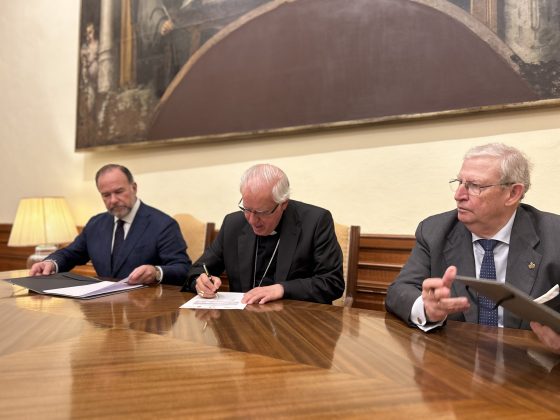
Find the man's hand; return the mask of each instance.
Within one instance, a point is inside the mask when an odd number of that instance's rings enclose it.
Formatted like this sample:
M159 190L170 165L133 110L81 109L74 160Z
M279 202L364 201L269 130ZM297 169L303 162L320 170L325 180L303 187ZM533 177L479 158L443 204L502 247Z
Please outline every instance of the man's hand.
M128 284L148 284L156 282L156 270L155 266L151 265L143 265L134 269L128 278Z
M452 283L455 279L456 273L456 267L450 265L447 269L442 278L430 278L423 281L422 288L422 297L427 320L430 322L439 322L444 320L450 313L462 312L468 309L470 305L466 297L461 297L451 298L450 296Z
M560 354L560 335L547 326L546 326L534 321L530 323L531 328L542 343L546 345L549 349L556 353Z
M55 264L51 261L40 261L42 262L34 263L29 272L30 277L31 276L44 275L49 275L54 273L55 271Z
M197 278L195 288L200 297L207 298L214 298L216 295L218 290L221 285L221 281L219 277L213 276L208 276L204 273Z
M256 303L263 304L272 301L282 299L284 293L284 289L282 285L278 284L274 284L274 285L262 287L257 287L245 293L242 299L241 303L252 304Z

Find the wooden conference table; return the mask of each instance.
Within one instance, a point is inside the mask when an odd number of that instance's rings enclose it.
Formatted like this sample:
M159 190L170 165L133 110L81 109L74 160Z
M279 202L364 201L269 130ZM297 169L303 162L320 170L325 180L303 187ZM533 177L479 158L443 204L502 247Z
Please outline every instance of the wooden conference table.
M293 301L282 301L236 311L205 312L178 308L193 295L172 286L151 287L88 301L83 301L30 294L24 289L0 280L0 418L187 418L355 417L402 418L470 418L474 417L557 418L560 414L560 369L559 358L545 351L530 331L508 330L451 322L442 330L428 334L412 329L386 313ZM25 271L0 273L0 278L23 276Z

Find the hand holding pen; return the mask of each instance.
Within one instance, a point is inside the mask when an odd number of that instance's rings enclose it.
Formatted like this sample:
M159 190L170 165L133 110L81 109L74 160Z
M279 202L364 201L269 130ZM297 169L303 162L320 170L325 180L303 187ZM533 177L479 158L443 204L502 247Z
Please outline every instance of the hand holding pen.
M205 264L203 266L205 273L202 274L197 278L195 287L197 292L201 297L206 298L213 298L218 296L218 290L221 285L221 281L219 277L211 276Z

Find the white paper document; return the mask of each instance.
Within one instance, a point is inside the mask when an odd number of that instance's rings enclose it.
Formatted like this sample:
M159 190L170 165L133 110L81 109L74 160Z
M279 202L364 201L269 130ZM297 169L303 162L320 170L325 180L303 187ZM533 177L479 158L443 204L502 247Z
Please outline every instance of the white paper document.
M63 288L45 290L44 293L63 296L79 298L86 298L129 290L139 288L145 286L142 284L137 284L131 285L127 283L128 277L118 282L102 281L97 283L80 286L75 286Z
M180 308L195 309L244 309L247 304L241 303L244 293L230 292L218 292L217 297L210 299L202 298L201 296L197 295L181 306Z

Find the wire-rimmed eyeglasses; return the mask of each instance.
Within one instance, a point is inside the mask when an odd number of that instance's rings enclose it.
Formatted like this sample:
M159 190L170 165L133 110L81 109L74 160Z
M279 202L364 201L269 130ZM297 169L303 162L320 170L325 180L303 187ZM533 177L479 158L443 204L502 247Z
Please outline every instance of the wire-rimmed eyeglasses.
M513 185L513 183L503 183L484 185L480 185L469 181L465 181L458 179L453 179L449 181L449 185L452 192L456 192L461 184L463 185L467 191L468 194L474 196L479 196L482 192L485 189L496 186L504 186Z
M238 203L238 205L239 209L245 213L250 213L256 216L261 217L266 217L272 215L276 210L280 204L279 202L275 205L273 209L269 210L260 211L249 209L246 208L241 205L243 199L242 197Z

